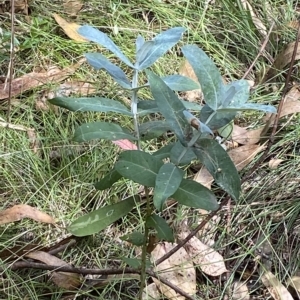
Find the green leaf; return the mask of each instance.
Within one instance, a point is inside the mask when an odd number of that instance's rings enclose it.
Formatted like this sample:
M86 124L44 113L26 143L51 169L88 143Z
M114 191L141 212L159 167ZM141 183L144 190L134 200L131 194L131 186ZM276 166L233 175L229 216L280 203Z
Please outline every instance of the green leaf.
M159 216L155 214L152 214L151 216L147 218L146 222L146 226L149 228L154 228L157 232L158 236L160 240L164 240L169 242L173 242L174 240L174 235L172 230L164 219Z
M185 141L185 132L187 127L189 127L184 116L183 111L186 109L182 103L173 91L163 82L161 78L153 73L154 72L146 71L150 85L151 92L155 99L160 112L165 118L176 135L183 144Z
M234 126L233 122L231 122L229 123L223 127L219 129L218 130L219 135L224 138L227 139L229 139L232 133L233 129L233 124Z
M216 183L223 189L231 195L235 200L239 199L241 188L241 184L239 175L236 169L234 164L227 153L220 144L216 141L212 139L198 139L196 146L198 147L193 149L198 158L211 174L214 178Z
M131 89L132 87L131 83L130 82L123 71L117 66L109 61L106 57L99 53L86 53L85 56L89 64L97 70L101 69L105 69L116 82L121 86L126 89Z
M173 164L169 163L165 163L167 164L162 165L157 175L155 184L154 195L153 199L154 205L159 211L162 211L165 202L171 195L175 193L179 186L183 178L184 174L184 172Z
M180 40L181 37L185 30L184 28L180 27L174 27L159 34L151 41L145 42L139 49L136 56L136 61L135 68L138 70L142 70L149 67L159 58L163 55Z
M166 132L172 130L166 121L150 121L148 122L147 122L140 124L139 128L140 132L140 136L145 140L156 138L160 136Z
M269 113L276 113L277 111L275 107L270 105L264 105L253 103L245 103L245 104L234 106L231 105L223 108L218 109L218 112L222 112L223 113L228 112L245 111L254 110L261 111Z
M121 257L121 261L122 259L125 263L134 268L140 268L142 264L140 258L133 258ZM146 268L150 268L152 265L150 261L150 260L147 259L146 262Z
M181 48L184 55L192 67L200 83L202 91L204 96L205 102L212 110L216 110L222 103L223 98L225 90L220 72L212 60L206 55L204 51L199 48L195 45L187 45Z
M95 189L100 190L104 190L111 187L112 185L120 179L123 177L114 169L113 169L104 177L98 182L94 184Z
M156 103L156 101L152 100L142 100L138 102L138 112L140 116L146 115L152 113L158 113L159 111L159 109ZM185 109L197 111L199 111L201 110L203 106L198 104L194 102L190 102L182 100L180 100L183 105L184 105Z
M140 35L139 34L136 40L136 53L139 51L145 42L145 39Z
M95 210L90 213L80 217L71 224L68 228L69 232L76 236L85 236L97 233L127 214L132 210L136 202L140 202L140 196L135 195L117 203L103 207L99 209Z
M128 150L130 151L125 151L120 154L118 162L115 165L116 170L124 177L130 179L139 184L146 186L154 187L157 174L158 174L159 170L163 164L161 160L145 152L137 150Z
M199 183L195 181L191 180L183 179L178 190L171 196L181 204L191 207L204 209L210 211L216 210L219 206L216 198L214 194L208 189Z
M226 107L229 105L235 105L235 106L243 104L247 102L249 98L250 94L250 88L249 83L245 80L238 80L225 85L225 89L226 91L224 94L222 101L222 107Z
M175 74L177 75L172 75L166 76L161 78L171 90L176 91L188 91L193 90L200 89L200 85L191 79L187 77L181 75Z
M170 157L170 152L172 148L174 145L174 143L171 143L161 148L152 154L152 156L154 156L161 160L165 158Z
M122 139L136 140L136 138L129 133L129 131L123 128L118 125L113 123L101 122L93 122L91 123L86 123L76 128L73 139L78 142L86 142L95 139L117 140Z
M128 110L126 106L117 101L111 99L99 97L90 97L92 98L86 97L79 98L59 97L47 100L51 103L58 106L63 107L71 111L79 111L84 112L88 111L99 112L114 112L126 115L132 116L132 113Z
M217 111L213 111L208 105L205 105L202 109L200 113L200 120L201 122L206 124L211 130L216 130L226 125L232 121L235 117L236 115L236 111L224 112L223 112L218 109Z
M145 238L144 234L140 233L142 232L135 231L133 232L120 237L121 240L126 241L136 246L142 246L144 244Z
M79 34L89 40L97 43L114 53L117 57L130 67L134 68L133 64L130 61L115 44L106 34L100 31L99 30L88 25L83 25L85 26L82 26L77 30Z
M186 147L181 144L180 142L176 142L172 148L170 154L170 160L176 165L184 165L188 164L193 160L197 159L196 155L190 147Z

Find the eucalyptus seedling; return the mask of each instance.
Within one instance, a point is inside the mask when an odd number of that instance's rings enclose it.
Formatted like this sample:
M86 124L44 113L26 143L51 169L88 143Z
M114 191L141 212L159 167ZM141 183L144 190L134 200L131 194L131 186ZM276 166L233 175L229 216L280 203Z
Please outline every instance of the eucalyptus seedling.
M188 178L181 167L195 160L199 160L208 170L217 184L235 200L239 199L241 188L240 178L234 165L227 153L215 138L214 133L231 122L239 111L250 110L259 110L273 113L277 111L272 106L247 103L249 96L249 86L246 80L239 80L224 85L220 72L211 59L197 45L184 45L181 51L192 67L200 83L205 101L204 105L190 103L179 98L176 92L199 89L200 85L189 78L179 75L161 77L148 69L162 56L179 41L186 29L178 27L164 31L148 42L141 36L137 37L135 45L136 52L135 63L131 61L107 35L90 26L81 26L77 32L87 39L97 43L109 50L133 71L133 76L130 80L122 69L110 61L100 53L85 53L88 63L97 70L103 69L123 88L131 93L131 109L117 100L100 97L76 98L59 97L49 100L53 104L75 111L110 112L127 115L133 119L134 131L115 123L103 122L86 123L75 129L74 140L78 142L86 142L96 139L116 140L125 139L136 142L138 150L123 151L109 173L93 186L98 190L107 189L123 177L144 186L146 191L153 188L153 197L147 196L147 209L144 219L144 232L135 232L123 238L138 246L143 245L143 257L145 259L149 228L156 230L159 240L174 241L172 229L160 215L168 198L172 197L181 205L213 211L219 208L218 200L212 191L199 183ZM128 213L139 204L139 195L133 195L122 201L108 205L78 218L68 228L71 233L78 236L90 235L98 232ZM166 132L173 132L176 140L151 154L142 150L142 139L154 139ZM140 116L158 112L163 117L159 120L140 123ZM142 88L150 88L152 99L141 99L138 92ZM139 86L139 77L141 72L145 72L148 82ZM144 269L146 263L143 258Z

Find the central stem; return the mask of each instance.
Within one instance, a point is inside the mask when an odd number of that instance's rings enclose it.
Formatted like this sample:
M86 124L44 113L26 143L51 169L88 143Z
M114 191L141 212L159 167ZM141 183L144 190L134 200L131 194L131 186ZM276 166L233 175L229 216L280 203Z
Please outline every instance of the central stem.
M138 114L137 109L138 99L137 95L138 89L137 90L138 84L138 70L134 70L134 73L132 81L132 88L133 88L132 92L131 107L131 111L133 115L134 124L134 128L136 133L137 140L137 144L138 150L141 150L140 139L139 127L138 118Z

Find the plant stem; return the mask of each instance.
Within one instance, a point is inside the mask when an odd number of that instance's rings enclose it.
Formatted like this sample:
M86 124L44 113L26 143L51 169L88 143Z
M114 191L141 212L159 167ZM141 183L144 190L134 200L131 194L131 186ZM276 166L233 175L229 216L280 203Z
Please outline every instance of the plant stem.
M140 139L139 129L138 118L137 107L138 101L137 94L138 90L136 89L138 86L138 71L134 69L134 73L132 81L132 86L133 90L132 91L131 112L133 113L134 127L136 134L137 140L137 144L138 150L141 150Z
M146 225L146 221L145 223L144 239L144 243L142 249L141 267L140 280L140 285L139 296L139 300L142 300L143 296L143 291L145 287L146 283L146 267L147 249L148 241L149 229ZM149 195L149 191L148 187L144 187L145 191L146 198L147 204L146 216L145 221L150 216L152 212L151 208Z

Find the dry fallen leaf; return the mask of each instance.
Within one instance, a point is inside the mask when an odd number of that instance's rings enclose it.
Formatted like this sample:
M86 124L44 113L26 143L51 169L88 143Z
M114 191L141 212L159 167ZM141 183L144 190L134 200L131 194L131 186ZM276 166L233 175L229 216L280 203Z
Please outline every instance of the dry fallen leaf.
M275 300L293 300L293 298L286 288L283 284L279 282L279 280L275 277L276 276L269 271L266 271L261 277L261 279L263 283L270 293Z
M293 289L297 291L297 293L300 293L300 277L298 276L293 276L293 277L288 279L287 282L287 286L291 286Z
M298 113L300 112L300 103L299 98L300 100L300 95L299 86L293 86L289 92L286 95L283 100L283 103L282 108L280 112L280 118L284 117L291 114ZM265 118L264 119L265 122L270 122L270 124L274 123L275 118L275 114L266 114Z
M295 42L293 42L288 44L286 48L277 56L272 66L268 72L267 72L262 81L264 82L265 81L274 77L275 77L278 72L279 71L283 71L286 66L291 62L294 49L295 45ZM298 42L298 46L295 58L295 61L300 59L300 48L299 46L300 42Z
M267 36L267 31L266 27L259 18L258 18L249 2L246 0L241 0L241 3L245 10L248 10L251 16L253 23L262 36L265 37Z
M179 70L179 74L183 76L185 76L193 80L198 83L198 79L193 69L187 60L185 60L181 65ZM197 90L187 91L183 93L183 98L191 102L196 102L194 101L201 102L202 98L203 98L202 95L201 89L199 89Z
M209 189L211 189L211 185L214 180L212 175L209 172L203 165L200 170L195 175L193 180L201 184Z
M158 276L167 280L175 285L190 295L194 295L196 292L196 275L195 270L190 258L185 249L181 248L170 257L157 266L154 267L154 271L158 274ZM178 294L171 288L163 284L158 280L156 278L152 278L155 283L159 289L168 299L179 300L185 300L185 297ZM163 243L157 245L151 253L151 260L155 261L176 246L176 244L167 243Z
M224 261L223 257L216 251L208 246L204 244L197 238L193 237L186 243L184 247L187 252L194 263L197 266L206 274L212 276L218 276L226 272L227 272ZM190 232L184 231L179 234L179 239L185 239Z
M45 84L59 82L65 79L76 71L76 70L85 60L84 58L77 63L70 67L61 70L56 67L49 68L49 70L45 72L32 72L24 75L18 78L12 80L11 84L12 88L12 92L11 96L14 97L26 91L31 89ZM0 100L7 99L9 95L8 90L9 92L9 83L2 83L0 86Z
M19 204L21 205L16 205L8 209L1 211L0 212L0 225L1 225L18 221L24 218L29 218L39 222L54 224L55 222L53 218L47 214L38 210L35 208L31 206L24 204Z
M251 162L257 154L265 149L265 145L254 145L248 144L228 151L228 154L232 160L238 171L240 171L241 170Z
M79 287L81 284L80 275L75 273L63 272L52 272L51 275L51 280L59 287L70 290ZM59 266L68 266L68 264L62 260L46 252L40 251L36 251L26 254L25 256L42 262L48 265Z
M245 128L235 125L233 125L232 135L231 136L233 141L243 145L248 144L256 144L260 141L262 130L263 132L264 127L261 127L257 129L252 130L248 130Z
M75 23L70 23L65 20L57 14L53 14L53 16L56 21L63 30L67 36L77 42L88 42L88 40L86 39L77 32L78 28L81 27L81 26Z
M269 168L272 169L276 169L280 163L284 161L285 160L279 159L271 159L269 162Z
M232 300L249 300L250 298L250 296L248 288L246 282L242 282L238 281L240 282L236 282L233 284L232 293Z
M145 300L155 300L160 299L160 293L155 283L154 282L149 285L147 285L143 292L142 299Z
M81 1L77 0L64 0L63 4L64 10L65 12L71 16L77 16L78 12L82 9L83 5L83 3Z

